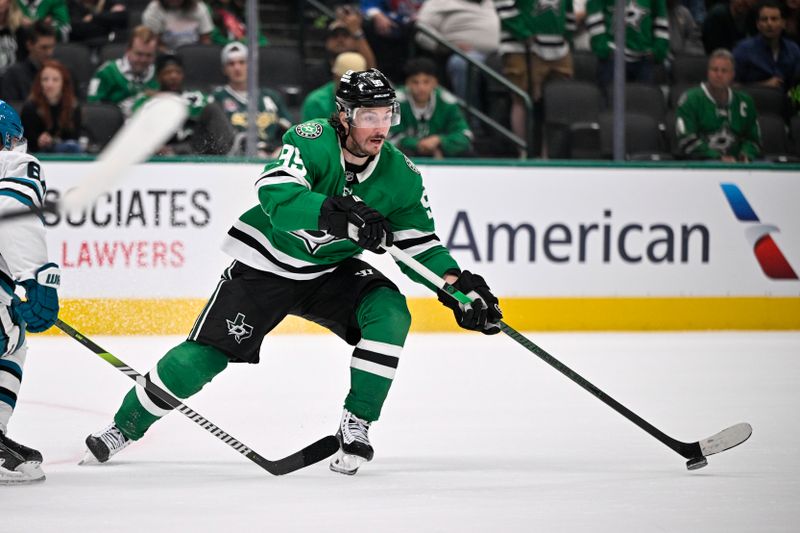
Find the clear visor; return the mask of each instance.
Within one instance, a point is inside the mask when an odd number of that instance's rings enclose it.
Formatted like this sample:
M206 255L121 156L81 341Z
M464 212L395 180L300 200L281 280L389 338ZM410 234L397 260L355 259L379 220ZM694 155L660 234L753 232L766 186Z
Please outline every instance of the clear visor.
M358 107L354 109L352 115L349 120L351 126L357 128L386 128L400 124L400 117L399 104L395 101L391 106L381 107Z

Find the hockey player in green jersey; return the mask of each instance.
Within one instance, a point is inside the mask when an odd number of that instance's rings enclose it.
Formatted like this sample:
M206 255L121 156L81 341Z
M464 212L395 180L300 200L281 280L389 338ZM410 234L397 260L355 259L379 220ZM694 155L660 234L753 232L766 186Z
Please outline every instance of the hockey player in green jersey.
M224 272L210 300L197 319L187 340L169 351L148 374L149 380L180 398L191 397L231 362L258 363L262 339L290 313L322 325L354 347L350 363L350 387L337 433L341 448L331 461L331 470L354 475L361 463L374 457L368 434L371 423L378 419L391 385L411 321L404 297L390 280L356 255L365 250L381 253L385 244L398 246L475 300L463 307L441 294L441 300L452 309L460 327L490 334L499 333L500 307L482 277L461 269L437 238L421 175L413 163L386 140L390 127L400 118L394 91L385 75L374 70L344 73L336 93L338 113L327 120L316 119L295 126L286 133L280 157L268 164L256 182L258 205L244 213L230 229L222 248L235 260ZM87 437L86 460L104 462L134 440L140 439L152 424L169 412L169 406L137 386L126 395L110 426ZM407 276L423 281L401 266Z
M734 59L732 54L724 49L719 49L711 53L708 63L707 82L686 91L681 97L678 104L676 123L676 132L681 153L687 157L699 159L716 159L726 162L751 161L760 155L760 135L754 102L748 94L730 88L734 78Z

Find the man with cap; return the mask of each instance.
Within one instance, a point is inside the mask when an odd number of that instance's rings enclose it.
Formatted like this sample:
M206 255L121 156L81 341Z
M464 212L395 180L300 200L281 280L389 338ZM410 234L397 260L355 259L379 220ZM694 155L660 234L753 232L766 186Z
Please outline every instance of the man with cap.
M328 26L325 41L326 58L324 63L307 68L305 89L307 93L321 86L329 81L331 69L336 57L345 52L356 52L362 55L366 60L367 68L374 68L377 63L374 53L362 30L362 16L357 8L345 5L337 8L335 12L336 18Z
M324 85L308 94L302 105L301 116L302 121L318 118L327 118L336 112L335 94L341 78L347 70L362 71L367 69L366 60L361 54L354 52L344 52L337 56L332 67L331 72L333 79Z
M247 92L248 74L247 58L249 49L243 44L238 42L231 42L224 47L221 54L222 69L228 81L227 85L217 88L213 94L213 99L222 109L236 135L231 153L235 155L240 155L246 152L244 145L248 123L247 106L248 96ZM290 114L281 97L277 92L267 88L260 88L256 121L258 134L258 156L271 158L282 145L281 137L291 125Z
M233 131L220 107L214 102L213 98L198 90L185 90L183 63L179 56L172 54L163 54L156 57L155 70L160 92L177 93L185 102L188 109L188 117L178 132L159 150L158 155L180 155L197 154L220 155L228 153L233 142ZM133 105L134 114L152 95L144 94L137 99Z

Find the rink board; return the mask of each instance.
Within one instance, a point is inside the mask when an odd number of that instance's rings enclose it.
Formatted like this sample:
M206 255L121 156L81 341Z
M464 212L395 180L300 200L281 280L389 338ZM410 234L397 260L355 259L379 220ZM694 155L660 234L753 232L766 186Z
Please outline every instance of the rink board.
M463 267L481 273L503 301L508 323L521 330L566 330L800 329L800 211L792 205L800 195L798 173L765 169L580 167L420 165L440 238ZM90 211L48 219L50 258L63 266L64 317L84 325L87 332L133 334L178 334L186 332L229 260L218 248L232 221L255 203L253 184L261 169L259 163L161 163L137 166L117 191L101 197ZM453 331L452 320L424 288L407 280L385 255L366 258L397 282L410 301L416 331ZM79 181L89 162L45 162L49 196L54 199ZM280 331L306 332L317 328L289 320Z

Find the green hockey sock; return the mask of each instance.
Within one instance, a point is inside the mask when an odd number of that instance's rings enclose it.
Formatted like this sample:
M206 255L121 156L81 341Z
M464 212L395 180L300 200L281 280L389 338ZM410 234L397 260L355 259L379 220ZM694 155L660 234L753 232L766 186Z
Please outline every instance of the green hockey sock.
M388 287L381 287L370 292L362 301L357 311L357 316L361 331L362 338L354 350L351 362L351 388L343 406L358 417L370 421L377 420L392 383L399 360L400 353L410 327L411 317L402 294Z
M160 388L181 399L187 398L200 390L227 366L229 360L223 353L213 347L190 341L185 341L172 349L159 360L155 368L147 374L148 379ZM169 405L136 385L126 395L114 418L115 423L124 435L133 440L139 440L153 423L171 411Z

